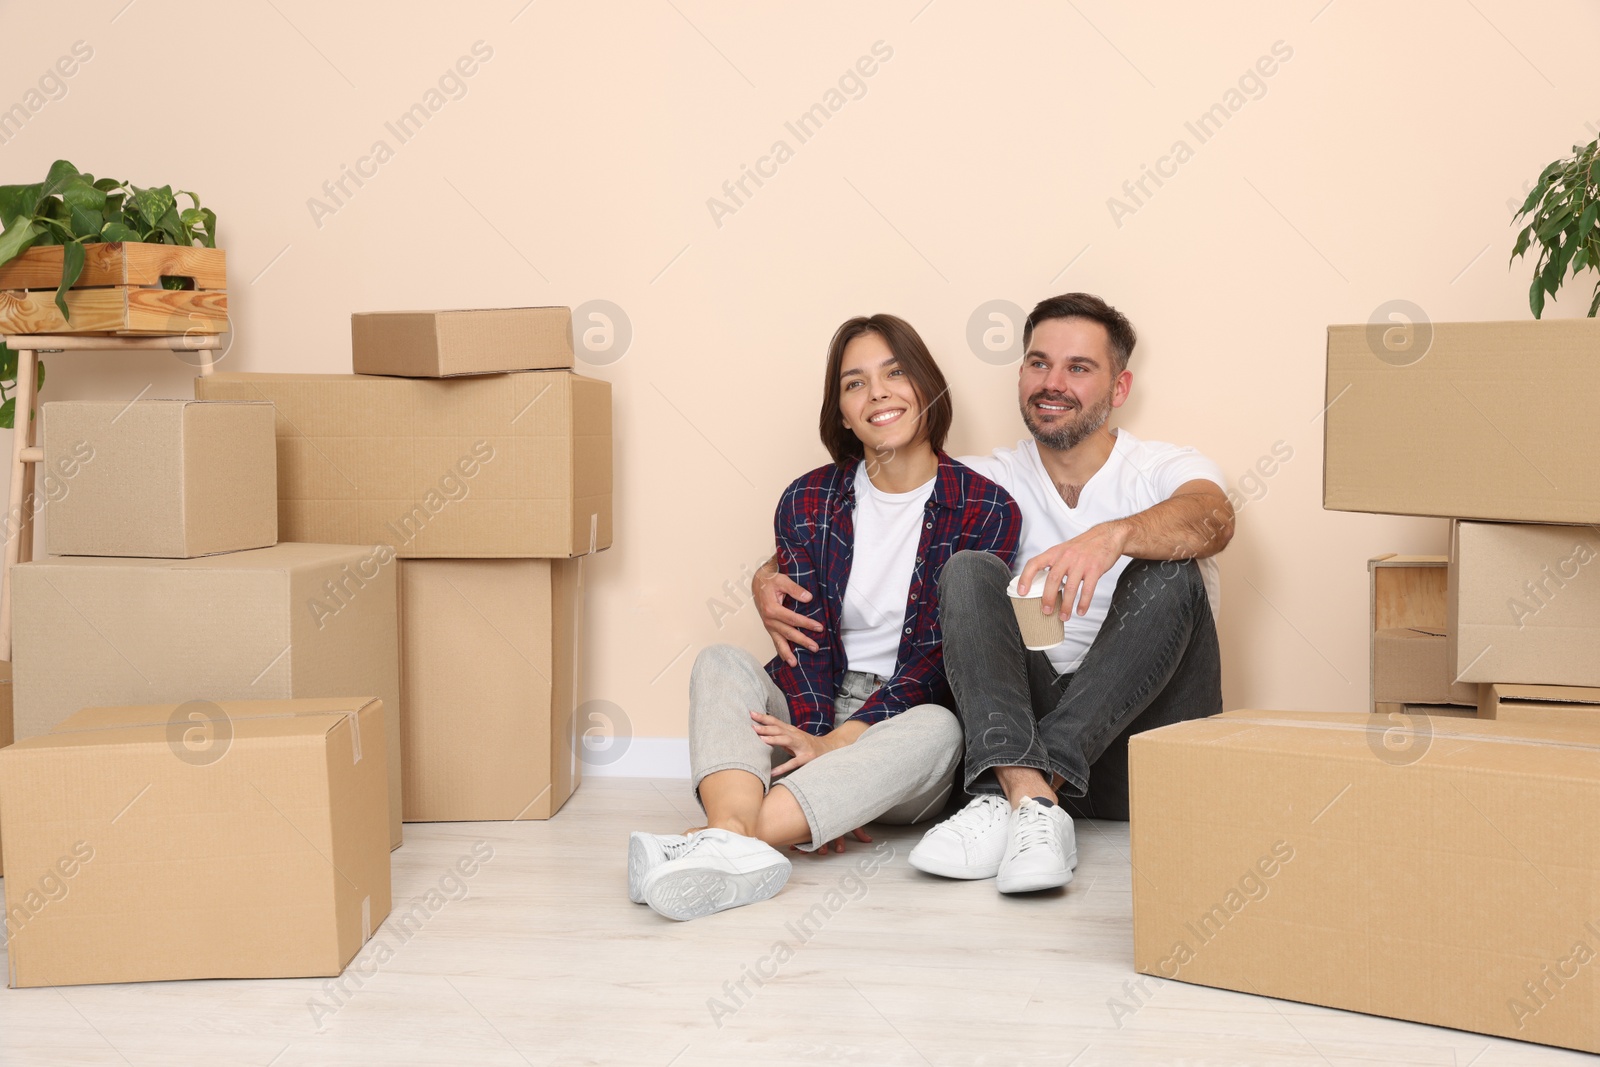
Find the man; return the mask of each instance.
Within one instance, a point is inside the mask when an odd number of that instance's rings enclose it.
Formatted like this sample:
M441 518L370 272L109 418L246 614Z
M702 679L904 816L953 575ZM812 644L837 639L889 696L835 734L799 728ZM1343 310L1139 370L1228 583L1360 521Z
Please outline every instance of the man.
M1124 315L1094 295L1075 293L1045 299L1027 316L1018 403L1033 440L962 461L1010 492L1023 512L1019 589L1045 588L1042 611L1063 616L1065 640L1047 651L1026 650L1006 590L1013 576L998 558L984 553L958 552L947 564L939 587L946 670L965 731L965 784L974 801L928 832L909 857L918 869L952 878L995 878L1000 892L1029 892L1070 883L1077 858L1072 819L1060 804L1063 795L1080 817L1127 819L1127 739L1136 732L1221 712L1220 657L1208 585L1216 587L1215 555L1231 540L1234 519L1219 467L1192 449L1141 440L1106 423L1130 395L1135 331ZM769 566L755 580L759 610L781 656L791 659L790 642L811 648L809 620L783 607L782 597L808 595Z

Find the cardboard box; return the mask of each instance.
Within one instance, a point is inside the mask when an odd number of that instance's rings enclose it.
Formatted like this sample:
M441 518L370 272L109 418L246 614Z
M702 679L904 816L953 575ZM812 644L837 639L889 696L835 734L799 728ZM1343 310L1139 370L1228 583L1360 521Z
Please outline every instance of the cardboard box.
M382 550L349 546L282 543L274 547L187 560L52 557L13 568L16 731L20 739L48 733L79 708L94 706L169 702L363 696L380 698L385 708L391 780L392 844L400 844L401 796L397 581L394 566Z
M1464 522L1453 524L1448 596L1451 668L1456 679L1467 682L1600 686L1600 533L1592 527Z
M351 317L353 368L357 374L392 375L429 378L573 367L574 360L571 310L565 306L492 309L356 313Z
M1460 705L1476 706L1476 686L1452 682L1445 629L1447 617L1447 557L1388 554L1369 560L1370 614L1372 634L1370 648L1370 694L1374 712L1400 704Z
M4 827L7 946L12 987L184 979L309 977L339 974L388 914L391 905L386 744L382 707L376 699L348 698L84 709L50 732L0 751L0 814ZM204 731L221 756L185 746L188 731Z
M189 400L143 400L132 402L72 401L43 404L43 466L40 473L49 503L46 543L50 554L185 558L271 546L277 541L276 466L271 406L258 402L203 403Z
M1336 510L1531 522L1600 523L1600 466L1591 461L1600 451L1600 420L1594 419L1593 400L1600 392L1600 319L1556 319L1540 321L1420 324L1412 336L1415 347L1397 353L1384 346L1384 325L1345 325L1328 327L1324 478L1324 507Z
M0 750L12 744L14 739L12 695L12 666L10 662L0 661ZM0 877L4 876L3 857L3 832L0 832Z
M1600 732L1600 688L1532 685L1485 684L1478 687L1480 695L1478 715L1485 719L1521 721L1576 726Z
M405 560L400 564L405 821L455 821L545 819L556 813L579 785L581 764L574 703L582 560Z
M269 399L277 405L279 533L282 540L391 546L403 558L570 557L611 546L612 533L611 385L565 371L550 371L432 380L349 375L215 374L196 380L197 395L213 399Z
M1563 726L1450 717L1417 719L1409 732L1360 713L1237 711L1136 734L1129 743L1135 966L1140 972L1198 984L1600 1053L1600 837L1593 814L1600 802L1600 749L1592 732Z

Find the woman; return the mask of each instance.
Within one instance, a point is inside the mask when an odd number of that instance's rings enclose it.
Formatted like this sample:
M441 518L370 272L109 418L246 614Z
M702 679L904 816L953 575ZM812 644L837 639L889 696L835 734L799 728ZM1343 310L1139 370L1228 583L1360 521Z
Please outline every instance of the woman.
M837 329L829 349L820 424L821 438L835 462L798 478L784 493L775 516L778 565L811 595L798 610L824 624L815 653L797 648L795 667L777 658L763 668L755 656L730 645L709 646L697 658L691 676L689 731L693 779L708 825L683 835L632 834L629 849L630 897L669 918L685 920L771 897L786 883L791 864L781 850L825 848L848 832L875 819L910 824L937 813L949 795L963 740L943 672L937 606L937 579L946 560L963 548L994 552L1011 565L1020 534L1020 511L1005 491L940 452L953 415L945 381L926 346L909 324L892 315L853 318Z

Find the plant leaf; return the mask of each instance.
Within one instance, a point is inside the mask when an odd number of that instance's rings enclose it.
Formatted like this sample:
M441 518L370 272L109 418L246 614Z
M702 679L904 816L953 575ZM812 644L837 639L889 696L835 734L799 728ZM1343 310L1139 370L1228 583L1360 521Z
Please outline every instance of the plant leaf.
M115 179L107 178L103 178L94 181L93 184L95 188L103 192L110 193L122 187L123 183Z
M74 236L82 240L97 241L105 223L104 216L100 211L75 206L70 209L70 226Z
M15 219L21 216L36 216L41 198L42 182L29 185L14 185L0 187L0 226L9 227Z
M203 232L203 243L205 247L214 249L216 245L216 225L217 221L215 212L208 208L201 208L201 214L204 221Z
M77 282L81 275L85 260L84 245L76 240L63 245L63 272L55 297L55 303L64 318L70 320L70 315L64 295L70 287Z
M23 251L32 246L44 228L32 219L19 218L0 235L0 265L10 261Z
M43 198L53 197L61 194L70 180L81 177L76 167L70 162L66 160L57 160L49 169L42 193Z
M1520 232L1516 243L1510 258L1512 261L1526 253L1529 246L1532 235L1532 227L1528 226L1523 228Z
M1577 229L1577 238L1580 242L1587 239L1595 224L1597 217L1600 217L1600 199L1591 202L1584 210L1580 218Z
M1597 310L1600 310L1600 283L1597 283L1594 298L1588 310L1588 317L1592 318L1596 316Z
M9 398L0 405L0 428L13 429L14 425L15 398Z
M124 242L137 241L139 234L122 222L110 221L105 224L101 231L100 237L103 242Z
M43 387L46 375L45 368L45 362L41 359L36 359L36 373L35 394L36 398L39 392Z
M1536 320L1541 318L1545 300L1545 293L1541 277L1536 275L1530 288L1529 299L1530 308Z
M4 391L4 382L15 380L17 373L17 353L0 342L0 392Z

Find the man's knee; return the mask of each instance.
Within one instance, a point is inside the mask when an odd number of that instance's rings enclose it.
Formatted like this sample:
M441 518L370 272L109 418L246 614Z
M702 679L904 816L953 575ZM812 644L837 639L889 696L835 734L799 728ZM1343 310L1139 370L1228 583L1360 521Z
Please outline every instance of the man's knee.
M960 597L965 593L991 588L1002 592L1010 579L1010 572L1005 563L993 553L971 550L963 550L954 554L945 565L940 578L940 595L943 602Z
M1146 606L1160 605L1174 607L1195 602L1206 595L1203 577L1195 560L1158 560L1132 559L1119 578L1115 598L1125 610L1137 610Z

